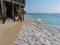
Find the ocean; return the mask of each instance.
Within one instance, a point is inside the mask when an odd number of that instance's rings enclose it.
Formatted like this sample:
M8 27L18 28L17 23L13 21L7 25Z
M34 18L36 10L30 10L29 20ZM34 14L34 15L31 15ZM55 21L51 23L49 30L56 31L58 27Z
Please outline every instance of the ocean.
M59 33L60 31L60 13L27 13L26 15L33 19L36 19L41 21L41 19L44 23L46 25L56 29Z

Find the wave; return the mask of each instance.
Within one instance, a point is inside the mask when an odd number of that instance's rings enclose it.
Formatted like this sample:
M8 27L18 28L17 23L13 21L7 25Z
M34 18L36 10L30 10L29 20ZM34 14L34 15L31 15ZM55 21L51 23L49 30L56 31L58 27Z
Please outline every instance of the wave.
M60 25L58 26L59 25L55 25L52 23L48 24L50 23L46 23L40 19L32 19L34 20L45 25L47 27L49 27L55 29L55 31L60 33Z

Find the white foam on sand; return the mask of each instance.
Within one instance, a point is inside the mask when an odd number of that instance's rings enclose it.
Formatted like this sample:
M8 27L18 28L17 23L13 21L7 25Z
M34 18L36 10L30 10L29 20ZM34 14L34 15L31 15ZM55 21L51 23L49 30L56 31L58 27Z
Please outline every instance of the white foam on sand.
M21 28L19 33L18 34L16 39L13 44L14 45L60 45L60 39L58 39L58 36L56 37L51 34L48 30L41 26L41 24L36 23L38 22L34 22L32 23L28 23L25 25L21 27L23 28Z

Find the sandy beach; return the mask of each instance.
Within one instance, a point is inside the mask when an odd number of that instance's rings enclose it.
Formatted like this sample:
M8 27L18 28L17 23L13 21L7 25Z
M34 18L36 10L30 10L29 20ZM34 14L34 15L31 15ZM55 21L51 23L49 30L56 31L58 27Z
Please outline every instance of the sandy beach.
M19 30L21 23L19 22L9 22L11 21L7 22L4 24L0 24L0 45L11 45L12 42L15 38Z
M23 25L28 22L29 22L29 20L25 19L25 20L21 22L20 21L16 22L18 21L14 22L11 20L5 22L7 23L4 24L0 23L0 45L11 45L16 38L17 35L20 30L18 30L22 27L20 26ZM31 22L32 21L30 21L30 22Z
M50 43L53 43L53 45L55 44L58 44L59 45L60 43L59 43L60 41L58 39L60 39L60 37L58 37L59 35L58 36L57 33L51 30L55 30L51 28L46 27L42 22L38 22L37 20L32 20L33 19L27 18L27 16L25 16L25 20L21 22L19 21L18 22L16 21L16 22L14 22L10 20L9 21L6 21L6 23L5 24L2 24L0 23L0 45L12 45L13 44L13 45L19 45L21 44L24 45L24 43L20 43L21 41L24 41L25 40L25 41L28 41L29 43L30 40L29 37L27 37L27 35L26 36L24 34L26 33L26 31L28 32L29 31L29 34L28 35L31 34L31 36L30 35L31 39L34 39L34 37L31 37L32 36L36 35L37 36L38 35L37 40L39 40L39 35L41 36L42 39L41 39L42 41L40 41L41 43L39 43L39 41L37 41L38 43L41 44L41 45L45 43L46 45L49 45ZM24 36L28 38L26 40L23 38ZM58 40L58 41L54 41L58 43L55 43L53 42L54 40ZM32 44L32 42L30 42L31 43L31 45L35 45L35 43L34 44ZM48 42L44 42L44 40L46 41L47 40ZM52 40L52 42L49 42L49 40L51 41ZM19 39L23 38L22 40ZM45 37L46 39L43 38ZM28 45L30 44L27 43ZM30 31L32 31L31 33ZM23 36L21 37L21 35ZM20 42L18 43L18 41ZM25 33L22 33L25 32ZM18 44L15 43L18 43ZM21 30L21 32L20 31ZM24 31L22 32L22 31ZM33 32L33 31L35 31ZM32 34L32 33L34 33ZM35 34L35 33L37 33ZM19 34L21 34L19 35ZM38 35L38 34L40 34ZM51 36L49 37L49 36ZM50 38L50 37L52 37ZM57 38L59 38L57 39ZM48 39L50 39L48 40ZM32 41L34 41L32 40ZM36 30L36 31L35 30ZM38 33L39 32L39 33ZM33 35L34 34L34 35ZM36 34L37 34L37 35ZM18 37L17 37L18 36ZM56 38L56 39L55 39ZM27 40L28 39L28 40ZM52 45L52 44L51 45Z

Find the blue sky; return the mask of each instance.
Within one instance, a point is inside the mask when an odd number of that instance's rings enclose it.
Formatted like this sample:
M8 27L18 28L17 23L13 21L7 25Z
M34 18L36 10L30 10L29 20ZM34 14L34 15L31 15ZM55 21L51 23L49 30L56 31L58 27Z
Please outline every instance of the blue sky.
M28 13L60 13L60 0L26 0L25 12L26 11Z

